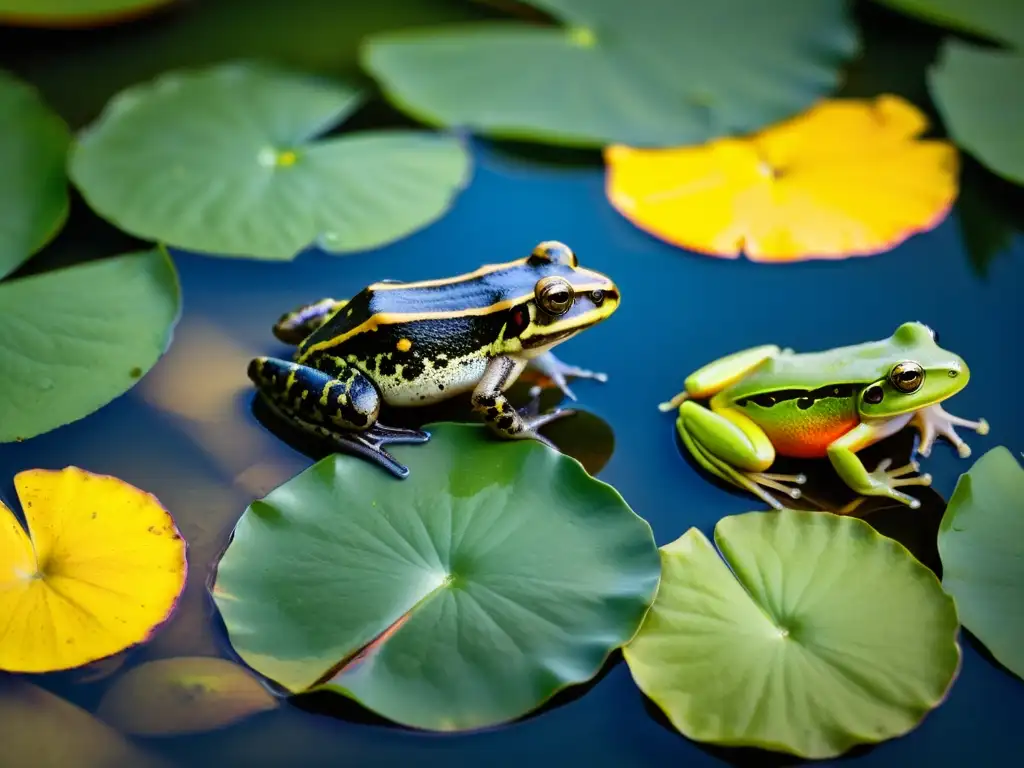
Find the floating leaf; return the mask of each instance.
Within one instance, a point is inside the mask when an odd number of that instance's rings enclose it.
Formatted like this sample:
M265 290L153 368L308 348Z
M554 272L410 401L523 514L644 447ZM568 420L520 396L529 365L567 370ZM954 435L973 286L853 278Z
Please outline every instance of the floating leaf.
M134 768L154 768L163 764L140 750L115 731L85 711L45 690L15 677L0 677L0 740L5 768L55 768L59 766L73 766L77 768L112 768L116 766L130 766Z
M1018 184L1024 184L1024 140L1020 137L1024 122L1024 54L983 48L950 39L943 43L938 61L929 72L929 87L952 139L992 171Z
M87 263L74 267L0 283L0 417L0 443L26 439L84 417L128 390L152 367L166 349L181 306L176 270L165 251L158 249Z
M228 64L197 72L176 72L122 92L83 134L71 153L70 174L86 199L98 213L129 233L182 248L219 255L288 260L312 244L336 253L374 248L408 235L441 217L466 182L471 168L468 153L457 138L427 132L405 130L373 131L315 140L361 106L363 94L349 88L256 65Z
M719 0L713 3L686 3L670 0L624 3L617 0L531 0L531 4L558 17L562 26L495 22L383 33L369 37L362 54L363 64L397 105L429 123L467 127L493 136L592 147L614 142L638 145L662 145L704 141L726 133L750 131L802 110L837 86L839 66L858 49L856 34L841 0Z
M1024 13L1019 0L875 0L883 4L933 23L988 37L1024 48Z
M958 621L953 601L942 590L936 577L897 543L877 533L862 520L825 513L787 510L725 517L715 527L715 541L726 562L696 527L661 549L663 573L658 596L638 634L623 651L635 681L683 734L696 740L731 746L754 746L814 758L835 757L857 744L876 742L908 732L943 700L959 668Z
M790 261L815 258L832 259L874 254L893 248L912 234L933 228L946 216L956 198L958 157L949 142L917 139L928 127L925 115L900 97L883 96L873 100L836 99L820 103L806 113L747 138L715 140L703 146L649 150L617 145L606 149L608 197L614 207L637 226L674 245L715 256L737 258L741 252L754 261Z
M105 694L96 712L99 717L122 732L142 736L158 736L208 731L224 727L252 715L276 708L277 700L247 670L232 662L220 658L180 657L153 661L132 669L117 680Z
M35 90L0 70L0 208L0 278L6 276L47 243L62 227L68 212L67 182L64 169L66 152L70 137L67 126L41 101Z
M1017 460L1004 446L998 446L985 454L959 479L942 521L938 541L944 571L943 586L955 599L962 623L985 644L994 657L1018 676L1024 678L1024 472Z
M71 26L86 26L140 16L161 6L167 5L176 0L0 0L0 21L32 26L56 27Z
M27 521L28 535L9 509L0 502L0 616L5 616L5 630L0 639L0 669L19 672L43 672L76 668L144 641L169 616L184 585L186 573L186 546L168 512L150 495L114 477L96 475L72 466L59 471L33 469L15 475L15 487Z
M484 727L526 715L565 687L592 679L612 651L633 636L657 589L660 567L652 532L611 487L589 476L578 462L534 441L502 441L480 425L434 424L428 445L394 447L394 455L412 469L409 479L399 482L365 460L339 455L328 457L250 506L242 516L217 571L213 595L235 650L251 667L295 693L322 688L343 693L374 712L408 726L449 731Z

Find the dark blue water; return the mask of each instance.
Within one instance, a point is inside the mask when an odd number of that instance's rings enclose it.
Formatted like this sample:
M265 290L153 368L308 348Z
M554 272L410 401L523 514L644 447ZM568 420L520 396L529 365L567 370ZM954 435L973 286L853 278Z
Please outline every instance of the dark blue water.
M615 450L599 477L617 487L636 512L649 520L661 545L695 525L709 535L720 517L764 507L753 498L718 489L684 461L677 448L672 417L655 406L678 391L686 374L707 361L744 347L771 342L808 351L888 336L904 320L922 320L940 331L943 346L964 356L973 375L966 389L945 405L958 416L989 419L990 435L964 434L975 455L965 462L944 442L923 463L945 498L973 459L997 444L1024 450L1024 406L1020 384L1024 236L994 260L984 279L970 266L955 217L884 255L838 262L766 265L696 256L657 242L618 216L605 201L599 168L563 169L523 162L478 146L476 177L448 216L425 231L378 251L345 257L307 253L293 263L254 263L176 254L184 292L184 312L172 350L134 390L87 419L19 445L0 445L1 491L10 498L10 475L30 467L60 468L71 464L116 475L156 495L172 511L190 544L191 579L178 616L130 664L150 658L224 652L203 592L208 567L247 503L312 463L277 439L252 417L245 363L247 356L281 352L269 329L283 310L327 294L343 297L382 277L407 280L444 276L524 255L539 240L560 239L574 247L583 263L615 278L625 298L613 318L558 348L565 360L610 374L609 383L579 381L573 385L582 407L605 420L615 432ZM598 765L638 766L746 764L749 754L708 749L685 739L652 716L620 658L582 697L560 697L559 705L525 721L483 733L459 736L417 734L359 718L350 707L342 717L308 713L291 705L215 733L150 743L190 765L416 765L481 766L561 765L571 758ZM1024 686L965 641L963 669L947 701L910 735L841 760L846 766L998 765L1024 752ZM77 684L55 681L61 693L89 707L102 691L103 683Z

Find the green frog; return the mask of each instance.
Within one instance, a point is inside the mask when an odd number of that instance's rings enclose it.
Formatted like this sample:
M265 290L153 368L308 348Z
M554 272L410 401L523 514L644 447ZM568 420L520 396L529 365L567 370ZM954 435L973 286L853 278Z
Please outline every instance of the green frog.
M889 338L820 352L800 354L770 344L737 352L700 368L685 380L683 392L658 407L664 412L678 408L676 426L686 448L705 469L728 482L753 493L778 510L782 505L763 488L771 488L798 499L805 475L767 474L777 455L801 458L828 458L842 480L860 496L842 511L849 512L868 496L887 497L918 509L920 501L897 489L902 486L931 484L930 475L909 476L920 470L916 461L890 471L890 459L885 459L870 473L855 453L911 425L921 432L919 452L927 457L938 434L948 439L965 459L971 451L954 430L955 424L987 435L987 421L968 421L945 412L940 404L967 386L970 370L959 356L939 347L936 332L920 322L901 324ZM710 399L707 409L694 399Z
M466 275L415 282L384 281L370 285L348 300L322 299L283 315L273 329L277 339L298 346L291 361L259 356L250 362L248 375L273 411L305 431L326 439L337 449L375 461L401 479L410 472L383 448L390 443L424 443L430 438L426 431L385 426L377 421L381 406L410 407L432 404L470 391L474 408L498 435L511 439L532 438L550 444L537 430L557 418L575 413L571 408L540 414L536 387L530 405L516 410L504 394L528 365L547 376L572 400L576 399L566 380L568 376L606 381L606 375L564 363L553 355L552 348L613 315L619 304L619 292L614 282L603 274L580 267L575 253L563 243L548 240L537 245L527 258L484 266Z

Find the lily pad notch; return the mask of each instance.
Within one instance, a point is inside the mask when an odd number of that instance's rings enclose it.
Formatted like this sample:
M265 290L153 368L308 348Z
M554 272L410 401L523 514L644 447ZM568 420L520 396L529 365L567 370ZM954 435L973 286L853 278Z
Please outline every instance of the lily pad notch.
M212 592L234 650L249 666L290 693L330 689L401 725L433 731L474 730L514 720L534 711L561 689L593 679L612 652L634 636L655 595L661 571L651 527L633 512L613 488L589 476L579 462L534 441L498 441L481 425L430 424L430 444L395 447L396 458L411 467L411 476L400 484L364 460L337 454L324 459L253 504L244 512L218 565Z
M129 233L177 248L217 256L289 260L313 245L335 254L378 248L407 236L441 218L471 178L471 160L462 138L423 130L390 129L322 137L363 105L365 92L339 83L252 62L232 62L201 70L174 71L124 91L112 99L98 119L81 132L69 158L70 177L94 211Z

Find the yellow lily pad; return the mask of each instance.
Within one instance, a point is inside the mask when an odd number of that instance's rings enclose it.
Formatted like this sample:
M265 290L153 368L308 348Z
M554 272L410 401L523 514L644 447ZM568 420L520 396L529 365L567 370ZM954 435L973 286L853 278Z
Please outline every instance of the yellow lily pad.
M144 736L159 736L211 731L234 723L247 717L276 708L279 702L248 670L226 659L202 657L178 657L153 661L132 669L118 679L104 695L97 710L97 716L123 733Z
M924 114L903 98L885 95L870 100L836 99L823 101L804 113L744 138L721 138L699 146L650 149L613 145L604 150L607 164L606 193L613 206L638 227L674 245L718 257L736 258L742 253L754 261L788 261L870 255L892 249L913 234L931 229L945 218L957 196L958 154L948 141L919 139L929 125Z
M0 669L18 672L43 672L75 668L119 652L146 639L173 611L186 579L186 545L171 517L155 497L113 477L93 474L74 466L59 470L30 469L15 476L15 487L27 521L28 534L10 509L0 503L0 616L6 617L6 627L0 635Z

